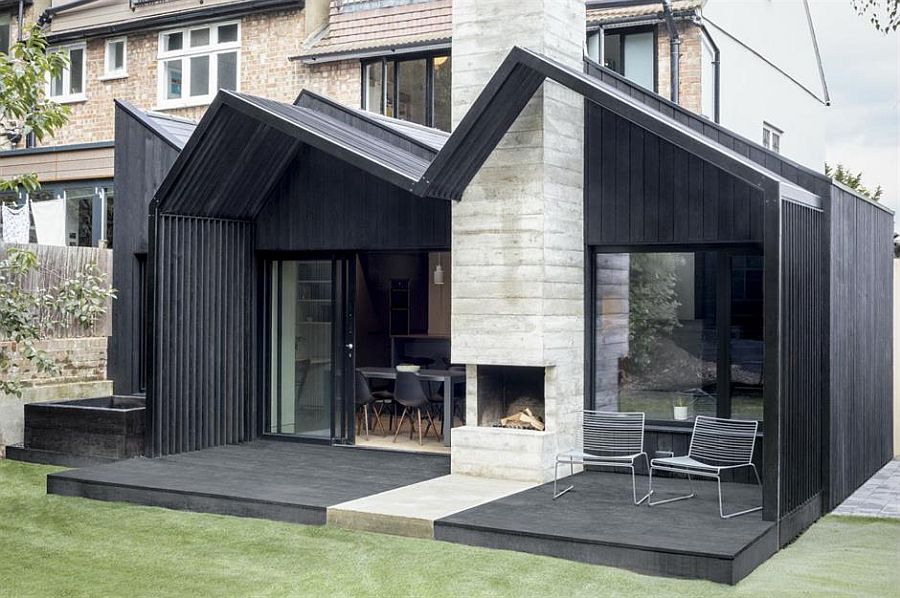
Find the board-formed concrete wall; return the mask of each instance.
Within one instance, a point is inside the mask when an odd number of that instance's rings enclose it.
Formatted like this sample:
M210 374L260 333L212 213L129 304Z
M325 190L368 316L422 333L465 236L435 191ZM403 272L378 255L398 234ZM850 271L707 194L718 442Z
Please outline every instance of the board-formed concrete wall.
M542 481L552 475L553 454L579 445L583 393L584 276L583 233L583 98L553 82L545 82L517 119L452 211L452 361L468 364L467 422L477 422L477 365L533 366L545 368L545 412L547 432L504 433L496 428L461 427L453 430L453 471ZM583 0L455 0L453 4L453 121L457 124L514 45L533 50L581 70L585 15Z

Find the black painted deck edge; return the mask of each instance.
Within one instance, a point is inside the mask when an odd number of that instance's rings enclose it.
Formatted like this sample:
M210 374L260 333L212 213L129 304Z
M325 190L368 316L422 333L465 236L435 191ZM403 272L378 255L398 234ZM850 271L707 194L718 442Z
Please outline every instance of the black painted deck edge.
M510 550L560 558L592 564L618 567L644 574L681 578L704 579L720 583L734 584L747 575L777 551L777 531L774 525L746 546L734 557L721 556L656 549L646 546L632 546L618 543L594 542L550 536L542 534L530 534L448 522L439 520L434 522L434 538L438 540L480 547Z
M53 451L27 448L19 444L6 446L5 451L6 458L11 460L30 463L76 468L112 463L117 460L110 458L75 455Z
M124 502L146 506L153 506L177 510L266 519L270 520L311 525L326 525L326 508L319 506L291 504L201 493L133 486L124 484L113 484L77 478L65 473L51 474L47 476L47 493L51 494L114 502Z

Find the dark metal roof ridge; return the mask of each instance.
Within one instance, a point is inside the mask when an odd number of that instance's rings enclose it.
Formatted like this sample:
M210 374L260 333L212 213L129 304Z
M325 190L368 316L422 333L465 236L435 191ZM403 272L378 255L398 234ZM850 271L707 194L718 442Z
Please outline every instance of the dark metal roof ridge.
M0 159L13 156L31 155L62 152L73 151L83 151L93 149L102 149L114 147L114 141L99 141L97 142L79 143L73 144L14 149L0 151Z
M301 102L304 97L312 98L316 101L324 103L353 117L364 121L380 129L397 136L408 142L433 153L437 154L439 150L424 143L419 140L391 127L383 121L367 114L364 110L359 110L351 108L324 96L308 90L303 89L292 104L295 106L302 106ZM402 121L403 125L414 124ZM435 129L424 127L430 131Z
M191 21L223 18L289 7L304 8L306 0L246 0L237 3L222 5L204 6L200 8L151 16L139 19L135 19L112 24L48 34L48 43L53 44L86 38L107 36L163 27L183 25Z
M757 187L780 183L795 185L779 174L723 145L596 78L532 51L515 46L511 50L475 101L441 151L416 185L414 192L420 195L458 199L481 165L468 158L462 159L463 147L473 133L478 134L477 128L484 114L512 76L524 68L528 70L528 75L539 76L538 88L547 78L552 80L681 148ZM479 141L486 147L466 149L467 156L476 151L481 155L475 159L484 161L506 132L505 126L482 135ZM524 105L523 101L516 109L516 116ZM450 167L460 172L444 172Z
M824 181L830 180L825 174L800 164L781 154L775 152L711 120L701 116L666 98L642 87L618 73L600 64L589 57L585 55L584 62L591 67L602 70L607 75L643 93L651 94L654 98L674 111L685 115L691 118L702 118L705 126L709 126L718 131L724 132L752 148L763 152L809 175ZM588 72L588 76L594 77Z
M156 113L147 112L142 110L125 100L115 99L114 105L143 125L146 128L169 144L174 149L181 151L184 146L171 136L170 132L160 127L148 117L163 118L177 122L196 125L197 123L189 120Z
M197 127L156 192L150 206L151 212L164 210L165 206L160 204L161 199L165 198L187 164L192 158L197 146L201 144L211 124L222 107L227 107L259 121L317 149L350 163L375 176L406 190L411 190L417 180L385 164L377 162L336 140L328 138L280 115L255 102L255 96L224 90L220 90L201 119ZM281 104L285 107L314 114L321 119L336 120L326 115L306 108L289 104ZM271 102L262 97L260 101Z

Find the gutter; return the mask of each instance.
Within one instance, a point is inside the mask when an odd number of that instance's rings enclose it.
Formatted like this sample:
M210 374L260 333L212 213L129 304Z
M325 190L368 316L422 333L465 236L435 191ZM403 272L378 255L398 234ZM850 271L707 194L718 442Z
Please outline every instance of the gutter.
M398 44L390 46L373 46L369 48L353 50L340 50L328 53L289 56L288 60L292 62L299 61L305 64L313 64L355 59L363 59L377 57L397 56L406 54L439 51L451 49L451 41L447 39L428 42L412 42L408 44Z
M663 15L667 28L670 41L670 98L674 103L679 104L680 49L681 41L671 7L671 0L663 0Z
M201 8L157 15L83 29L79 29L48 35L48 43L55 44L92 37L109 36L156 28L183 25L191 21L220 18L225 18L279 9L303 9L305 5L304 0L246 0L241 2L203 6ZM54 11L46 22L49 23L55 15L62 11L87 4L96 0L76 0L65 5L48 10Z
M80 7L98 1L96 0L74 0L65 4L57 6L52 6L44 10L38 18L37 23L38 26L43 27L50 24L54 16L67 10Z

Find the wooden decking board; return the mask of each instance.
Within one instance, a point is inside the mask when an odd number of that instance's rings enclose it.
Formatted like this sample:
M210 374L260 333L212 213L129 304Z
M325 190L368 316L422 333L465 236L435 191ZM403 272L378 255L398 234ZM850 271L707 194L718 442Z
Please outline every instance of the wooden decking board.
M620 566L643 572L684 577L699 577L732 584L748 573L777 550L777 542L770 532L775 526L756 513L724 521L718 515L715 483L695 482L698 496L693 499L654 507L631 505L630 475L591 472L574 476L575 490L553 502L551 483L435 521L435 539L525 551L594 563ZM758 488L745 484L726 484L726 510L750 507L760 500ZM661 479L656 485L657 498L687 490L684 480ZM646 488L646 477L638 477L639 488Z
M141 500L142 492L151 500L166 496L168 500L177 495L217 498L226 500L319 509L323 511L327 506L448 474L450 460L443 456L394 453L263 440L244 444L219 447L155 459L137 459L49 475L48 490L53 493L65 481L96 489L101 485L129 490L130 502L158 504Z
M725 521L718 517L715 484L697 481L698 498L656 507L632 506L630 476L604 472L589 472L572 477L576 489L553 502L551 485L538 486L434 521L434 539L480 546L515 550L597 564L605 564L651 574L708 579L724 583L735 583L774 553L778 546L776 527L756 513ZM140 458L48 475L48 493L187 510L270 519L298 523L325 525L327 507L449 474L449 460L445 455L417 454L337 447L268 440L262 440L152 459ZM759 503L759 489L747 484L726 484L727 509L734 510ZM686 481L668 478L657 481L656 491L668 494L686 490ZM646 488L646 476L638 477L639 488Z

